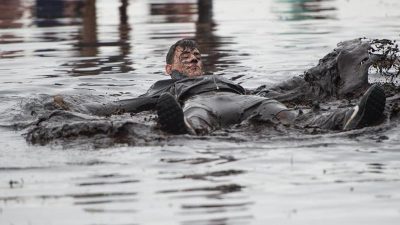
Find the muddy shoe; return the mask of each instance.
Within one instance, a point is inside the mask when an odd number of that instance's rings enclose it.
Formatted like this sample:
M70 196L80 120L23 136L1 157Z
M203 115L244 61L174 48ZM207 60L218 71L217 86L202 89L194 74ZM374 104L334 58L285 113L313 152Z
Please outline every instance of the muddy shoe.
M386 99L385 94L382 88L375 84L368 89L362 97L358 105L354 107L354 111L344 126L344 130L348 130L360 128L371 125L379 120L383 116L383 112L385 107Z
M161 130L174 134L183 134L188 132L186 127L185 122L183 111L180 105L176 99L172 95L168 93L163 93L159 98L157 102L156 108L158 117L158 121L161 126Z

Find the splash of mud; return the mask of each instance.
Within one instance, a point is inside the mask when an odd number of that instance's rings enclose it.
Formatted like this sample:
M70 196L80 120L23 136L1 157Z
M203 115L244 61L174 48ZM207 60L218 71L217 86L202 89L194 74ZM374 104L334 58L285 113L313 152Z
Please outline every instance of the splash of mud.
M357 39L340 42L334 50L323 57L316 66L305 71L303 75L296 76L289 80L278 84L270 88L263 86L258 87L253 93L266 97L274 98L291 106L298 105L306 105L311 106L316 102L325 102L340 99L355 99L361 96L369 86L368 81L369 70L371 66L383 75L390 76L396 76L400 74L399 61L400 58L398 46L394 41L389 41L385 39L379 39L372 40L364 38Z

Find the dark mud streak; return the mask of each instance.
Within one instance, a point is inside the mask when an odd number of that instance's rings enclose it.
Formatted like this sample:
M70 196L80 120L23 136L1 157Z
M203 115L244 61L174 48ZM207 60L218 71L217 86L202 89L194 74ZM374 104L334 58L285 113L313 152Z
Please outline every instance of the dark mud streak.
M200 157L184 159L162 159L159 161L163 162L172 163L182 163L182 162L195 165L197 164L201 164L215 162L219 162L216 164L220 164L227 163L237 161L237 159L232 156L220 156L216 158L210 158Z
M141 181L139 180L125 180L121 181L108 181L88 182L78 183L77 186L91 186L108 185L115 185L124 184L137 183Z
M120 164L118 163L114 163L105 161L95 160L89 160L91 161L81 162L67 162L66 165L79 166L94 166L98 165L113 164Z
M201 180L205 180L209 178L210 177L223 177L228 176L237 175L245 173L245 171L241 170L235 170L231 169L233 170L227 170L211 172L206 173L202 174L197 174L183 175L179 177L172 179L186 179Z
M126 175L124 175L116 173L111 173L113 174L98 174L90 176L89 178L118 178L129 177Z
M47 170L51 168L55 168L53 167L0 167L0 171L11 171L28 170Z
M185 205L185 204L181 206L183 209L190 209L207 208L236 208L234 207L242 208L249 205L253 204L252 202L249 202L245 203L239 203L221 204L207 204L189 205Z
M186 192L205 191L217 191L221 193L222 194L241 191L244 187L236 184L229 184L225 185L222 185L211 187L190 188L184 189L166 190L158 191L157 193L167 194L168 193Z
M65 196L76 198L94 198L103 197L120 196L133 196L138 194L135 192L114 192L106 193L100 192L102 193L93 193L75 194L70 194Z
M73 203L76 205L93 205L100 204L117 203L123 203L132 202L136 202L139 200L137 199L125 198L123 199L117 199L103 200L85 201L78 201Z
M400 182L400 179L387 179L383 178L379 179L378 178L374 179L361 179L355 180L357 179L349 180L335 180L334 183L365 183L375 182L379 183L390 182Z
M84 211L90 213L127 213L129 214L138 212L136 210L124 209L107 209L89 208L85 208Z
M43 199L43 200L48 199L72 198L77 199L94 199L98 198L111 197L135 196L138 194L135 192L111 192L107 193L103 192L99 193L89 193L75 194L55 195L47 195L27 196L22 197L16 196L4 197L0 197L0 201L22 201L26 199L32 198Z
M255 219L250 215L248 216L237 216L221 217L213 219L197 220L190 220L182 222L183 225L217 225L236 224L251 224L251 220Z

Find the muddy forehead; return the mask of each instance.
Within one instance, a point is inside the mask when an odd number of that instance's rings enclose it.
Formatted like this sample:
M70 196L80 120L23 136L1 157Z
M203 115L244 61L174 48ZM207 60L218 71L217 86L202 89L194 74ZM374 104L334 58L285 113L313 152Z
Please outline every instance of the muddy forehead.
M175 53L185 53L196 52L200 53L199 49L194 47L185 47L185 48L178 46L175 51Z
M174 61L177 62L181 61L183 56L184 58L188 54L192 53L197 56L196 57L200 58L201 57L201 53L200 52L197 48L193 47L187 47L183 48L179 46L178 46L175 51L174 57Z

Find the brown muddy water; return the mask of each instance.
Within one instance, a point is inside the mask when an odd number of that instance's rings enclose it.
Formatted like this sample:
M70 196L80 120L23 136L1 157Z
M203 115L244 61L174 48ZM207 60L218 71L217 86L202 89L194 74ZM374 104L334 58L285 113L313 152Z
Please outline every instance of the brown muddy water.
M164 57L169 46L181 37L194 37L200 42L208 72L233 78L249 89L263 84L270 85L299 74L314 65L341 41L360 37L400 39L400 2L396 0L245 0L184 1L134 0L129 1L91 0L0 0L0 224L76 224L89 225L110 224L117 225L140 224L366 224L397 224L400 219L400 127L395 123L383 128L372 128L349 134L301 135L282 133L275 135L256 133L252 139L240 140L228 132L218 137L170 137L165 141L147 146L116 144L102 148L90 138L77 141L61 141L42 146L26 143L24 135L27 131L22 128L36 118L32 110L39 108L53 95L59 94L83 101L102 101L131 98L142 94L154 81L166 78L163 74ZM109 119L124 120L122 116ZM371 80L380 78L371 74Z

